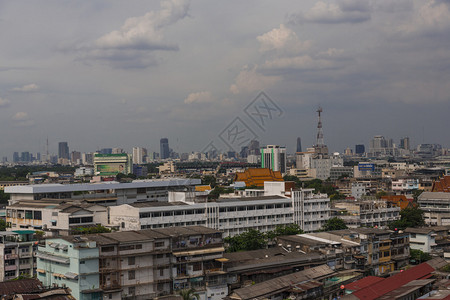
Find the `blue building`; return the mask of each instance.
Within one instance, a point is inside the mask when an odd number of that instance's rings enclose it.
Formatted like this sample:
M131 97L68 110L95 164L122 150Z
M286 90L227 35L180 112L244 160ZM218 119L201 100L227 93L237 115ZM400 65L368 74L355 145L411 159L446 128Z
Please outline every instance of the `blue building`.
M69 236L69 237L50 239L45 241L45 245L39 245L36 253L37 261L37 278L42 282L44 286L58 286L70 288L72 295L79 300L98 300L102 299L102 292L99 281L99 250L97 247L96 242L83 237Z

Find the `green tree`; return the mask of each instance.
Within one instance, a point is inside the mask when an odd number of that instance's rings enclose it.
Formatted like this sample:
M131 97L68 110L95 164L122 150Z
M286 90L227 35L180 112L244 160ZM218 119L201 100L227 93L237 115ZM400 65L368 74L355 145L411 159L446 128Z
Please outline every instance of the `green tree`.
M380 191L376 193L376 197L377 199L381 199L383 196L387 196L389 194L385 191Z
M390 223L389 226L390 229L393 230L396 228L399 230L403 230L409 227L414 227L412 228L425 226L424 215L424 211L417 207L409 207L400 211L400 215L401 217L400 219Z
M91 227L79 227L75 228L75 234L92 234L103 233L107 233L111 232L111 230L99 224L98 225Z
M416 190L418 189L412 191L414 192L412 193L414 202L417 203L418 199L418 197L425 191L423 190Z
M227 252L232 252L245 251L262 249L266 248L267 244L267 240L266 235L257 230L253 229L249 229L248 231L241 233L243 234L236 235L232 237L226 237L224 241L228 244L227 248Z
M4 194L4 190L0 190L0 204L7 204L9 199L10 199L10 195L5 193Z
M411 249L410 250L410 258L411 262L418 264L419 264L426 261L431 260L431 258L432 258L430 254L422 251L421 250Z
M301 234L305 232L296 224L289 224L287 225L278 225L275 229L275 230L267 232L267 236L269 239L273 239L278 236L288 235L292 235Z
M348 229L348 228L343 220L337 217L333 217L325 222L324 226L322 227L322 231L330 231L337 230Z
M5 231L7 227L7 224L5 220L1 219L0 220L0 231Z
M234 191L233 188L226 188L221 186L217 186L209 193L208 198L211 199L218 199L220 195L220 194L224 194L231 193Z
M200 298L199 296L194 289L190 288L192 289L184 289L179 291L179 295L184 299L182 300L191 300L195 299L199 300Z
M215 188L216 184L216 177L211 175L206 175L202 177L202 184L205 185L209 185L213 188Z

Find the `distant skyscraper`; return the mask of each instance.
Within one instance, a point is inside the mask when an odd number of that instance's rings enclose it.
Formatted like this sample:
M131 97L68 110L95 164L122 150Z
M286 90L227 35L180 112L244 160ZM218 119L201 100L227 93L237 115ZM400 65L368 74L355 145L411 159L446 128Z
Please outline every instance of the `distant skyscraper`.
M279 171L283 174L287 173L286 172L286 148L274 145L269 145L265 148L261 148L261 168L268 168L274 171Z
M407 150L410 150L410 142L409 137L405 137L400 139L400 148Z
M260 145L259 141L255 140L251 140L249 146L249 154L252 155L259 155L260 151Z
M170 152L169 147L169 143L167 138L162 138L160 141L160 157L161 159L165 159L169 158Z
M364 154L365 152L365 146L362 144L357 144L359 145L355 145L355 154L360 155Z
M112 154L112 148L103 148L99 150L100 154Z
M146 163L147 153L147 149L140 147L133 147L132 154L133 164L142 164Z
M23 152L22 151L20 161L23 162L29 162L31 161L31 157L29 152L27 151Z
M13 155L13 161L14 163L19 162L20 159L19 154L18 152L14 152Z
M59 142L58 149L59 149L58 153L58 157L60 158L69 159L69 150L68 143L66 142Z
M296 152L302 152L301 138L299 136L297 139L297 147Z

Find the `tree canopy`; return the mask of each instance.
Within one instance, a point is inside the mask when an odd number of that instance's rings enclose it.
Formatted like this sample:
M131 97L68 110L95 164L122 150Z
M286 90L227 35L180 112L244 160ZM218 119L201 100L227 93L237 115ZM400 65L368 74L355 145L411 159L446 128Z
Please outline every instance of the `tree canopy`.
M275 237L283 235L294 235L304 233L297 224L290 224L288 225L280 225L275 228L275 230L264 233L254 229L250 229L247 231L235 236L225 238L225 242L228 246L227 247L227 252L249 251L252 250L264 249L267 248L269 241L273 240Z
M333 217L326 221L322 228L322 231L330 231L337 230L348 229L348 228L343 220L337 217Z
M425 226L424 213L424 211L417 207L409 207L400 211L400 215L401 217L400 219L390 223L389 226L390 229L393 230L397 228L399 230L403 230L409 227L420 227Z
M107 233L111 232L111 230L99 224L98 225L91 227L79 227L75 228L75 234L90 234L103 233Z
M192 289L184 289L179 291L179 295L184 299L182 300L189 300L200 299L199 295L197 294L195 290L191 288Z

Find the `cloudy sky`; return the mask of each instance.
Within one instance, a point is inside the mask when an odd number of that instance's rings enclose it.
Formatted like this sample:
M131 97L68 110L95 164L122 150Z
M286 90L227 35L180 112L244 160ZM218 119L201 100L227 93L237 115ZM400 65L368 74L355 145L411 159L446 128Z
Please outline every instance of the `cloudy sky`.
M450 0L423 0L261 1L96 1L0 1L0 155L11 157L14 151L45 152L45 141L48 135L51 153L56 153L58 141L68 141L70 150L91 151L106 147L121 147L129 150L135 145L159 152L159 138L168 137L171 148L180 152L199 151L210 143L221 150L229 150L220 135L232 126L237 117L263 144L287 145L289 152L294 152L296 137L301 136L304 147L314 143L316 131L316 109L320 104L323 108L323 124L325 141L332 150L339 151L359 143L368 144L373 135L392 137L397 144L400 137L409 136L413 145L420 143L439 143L450 148ZM246 114L247 108L262 90L279 109L260 126Z

